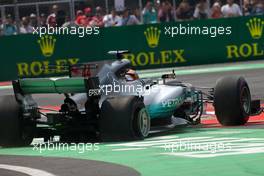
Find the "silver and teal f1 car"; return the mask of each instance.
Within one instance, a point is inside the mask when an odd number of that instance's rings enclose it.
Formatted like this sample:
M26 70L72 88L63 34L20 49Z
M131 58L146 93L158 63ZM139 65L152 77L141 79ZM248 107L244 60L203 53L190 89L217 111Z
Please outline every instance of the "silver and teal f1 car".
M74 141L75 142L97 140L107 141L126 140L134 140L143 139L148 136L153 127L168 127L172 128L183 123L192 125L199 124L203 111L204 103L212 103L215 109L216 116L219 122L223 125L244 125L248 120L249 116L261 113L262 111L259 100L252 101L248 85L244 78L240 77L228 77L219 79L214 88L196 87L189 84L178 81L174 73L162 75L160 79L140 79L137 75L131 68L130 60L122 59L123 52L111 52L117 54L118 59L110 64L105 64L94 76L82 74L87 72L87 68L97 69L96 65L90 64L84 64L67 67L71 76L53 79L51 78L27 78L15 80L13 82L14 95L0 96L0 146L18 146L29 145L35 137L41 137L47 140L56 135L60 135L60 140L66 142ZM64 103L60 105L60 110L56 112L50 111L43 111L32 97L33 94L64 94L65 98ZM76 71L83 73L80 75L75 75Z

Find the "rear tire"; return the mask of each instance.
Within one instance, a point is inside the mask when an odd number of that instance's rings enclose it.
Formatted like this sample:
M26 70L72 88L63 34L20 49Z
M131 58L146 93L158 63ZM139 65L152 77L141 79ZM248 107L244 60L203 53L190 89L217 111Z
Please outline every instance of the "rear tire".
M243 77L226 77L217 81L214 94L214 104L216 116L220 124L227 126L236 125L244 125L248 120L250 115L251 103L251 98L250 91L248 85L246 81Z
M33 132L35 128L35 124L31 124L23 125L26 124L23 120L21 114L21 107L13 95L8 95L6 96L1 96L0 99L0 146L8 147L17 146L25 146L30 145L33 139Z
M150 118L143 102L142 98L134 96L126 96L120 97L109 98L104 101L101 108L100 127L100 136L103 141L113 141L128 140L132 140L143 139L148 136L150 128Z

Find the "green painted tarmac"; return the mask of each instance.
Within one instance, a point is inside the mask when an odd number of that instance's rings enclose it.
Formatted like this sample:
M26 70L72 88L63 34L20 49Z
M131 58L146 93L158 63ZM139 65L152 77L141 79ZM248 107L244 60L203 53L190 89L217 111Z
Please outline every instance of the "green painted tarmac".
M243 176L264 175L263 161L264 155L264 129L262 124L260 125L251 125L246 127L228 128L194 128L190 127L177 129L176 131L168 135L149 138L143 141L101 144L94 146L93 151L89 146L86 151L81 147L71 150L66 147L63 149L58 150L58 142L56 149L55 144L51 144L49 150L42 145L42 150L33 147L25 148L1 149L0 154L17 155L23 155L51 157L65 157L96 160L110 162L125 165L134 168L144 176L173 176L177 175L194 176L209 176L213 175L222 176L232 176L236 175ZM72 149L76 148L73 144Z

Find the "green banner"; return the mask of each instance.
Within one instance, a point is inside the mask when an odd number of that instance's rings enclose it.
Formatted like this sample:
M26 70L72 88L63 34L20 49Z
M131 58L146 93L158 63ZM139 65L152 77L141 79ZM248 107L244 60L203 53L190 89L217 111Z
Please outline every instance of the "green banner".
M28 35L6 36L0 38L0 50L2 63L0 66L1 72L0 81L16 79L19 77L29 77L52 76L61 74L65 71L59 66L85 62L109 60L114 58L106 53L111 50L130 50L131 54L126 54L126 58L131 59L132 65L139 69L169 67L204 64L243 61L259 59L264 59L264 40L263 36L264 16L256 16L254 17L244 17L209 20L199 20L171 23L106 28L100 29L99 35L86 35L82 38L77 35L48 35L41 37L32 34ZM51 65L57 69L48 69Z

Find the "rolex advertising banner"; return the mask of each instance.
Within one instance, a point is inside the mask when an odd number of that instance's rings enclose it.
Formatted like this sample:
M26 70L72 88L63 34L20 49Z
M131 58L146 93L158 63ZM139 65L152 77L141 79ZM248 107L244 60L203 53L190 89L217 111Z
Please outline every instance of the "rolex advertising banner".
M71 34L58 34L54 35L48 34L42 35L34 34L7 36L0 37L0 52L1 58L0 71L1 69L0 81L16 79L19 77L36 77L60 75L65 74L65 70L60 66L67 65L72 65L84 62L99 61L114 59L114 57L106 53L111 50L128 50L132 52L124 56L131 61L132 65L139 69L170 67L203 64L245 61L259 59L264 59L264 40L263 36L264 16L256 16L254 17L245 17L229 18L213 20L198 20L181 22L147 25L127 26L97 29L84 34L80 31L71 32ZM50 69L51 66L55 69Z

